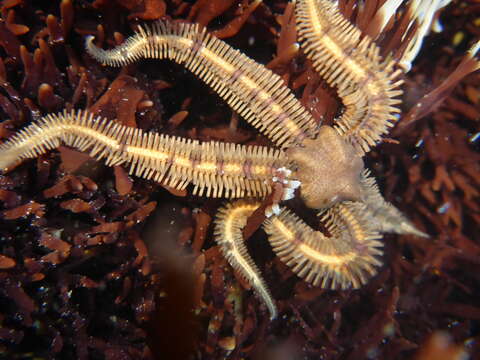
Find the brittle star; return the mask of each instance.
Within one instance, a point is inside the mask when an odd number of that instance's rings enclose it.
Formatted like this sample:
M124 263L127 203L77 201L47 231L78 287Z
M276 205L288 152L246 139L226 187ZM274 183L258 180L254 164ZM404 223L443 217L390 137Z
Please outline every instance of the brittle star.
M402 71L394 60L383 60L376 45L343 17L330 0L300 0L296 5L297 28L304 53L312 62L314 68L337 93L345 108L333 126L325 125L318 127L317 122L296 98L280 77L195 25L165 21L142 27L121 45L111 50L104 50L95 46L91 36L86 39L86 48L91 56L106 65L122 66L142 58L169 59L182 64L214 89L237 113L272 141L272 147L206 142L145 132L94 116L86 111L75 111L46 116L38 123L30 125L0 146L0 168L7 171L19 161L37 156L62 144L90 153L95 159L105 159L107 166L130 164L129 173L182 190L192 183L194 194L210 197L242 198L221 208L215 222L215 237L229 263L249 282L268 308L272 319L278 315L275 303L258 269L247 252L241 232L249 217L262 203L258 200L277 190L275 201L268 211L264 229L275 252L297 275L313 285L334 289L358 288L376 273L382 253L381 233L389 232L427 236L418 230L392 205L383 199L374 179L364 167L362 157L382 138L397 119ZM277 203L295 197L295 190L308 207L318 212L328 232L327 236L305 224L297 215Z

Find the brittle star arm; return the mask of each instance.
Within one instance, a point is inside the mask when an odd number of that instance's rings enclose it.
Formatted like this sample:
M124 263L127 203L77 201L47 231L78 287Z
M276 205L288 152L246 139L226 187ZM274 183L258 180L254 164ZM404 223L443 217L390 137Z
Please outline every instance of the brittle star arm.
M122 66L136 61L142 58L169 59L183 65L210 86L241 116L280 147L288 147L304 139L315 136L317 125L309 112L305 109L280 77L224 42L206 33L205 29L199 30L198 24L190 24L159 21L151 25L140 26L137 32L122 44L111 50L104 50L94 45L92 35L86 39L86 48L90 55L101 63L113 66Z
M365 153L385 134L396 119L399 111L395 106L400 101L394 98L402 93L398 88L403 81L395 79L403 72L399 69L395 70L395 61L383 61L380 56L378 47L366 36L361 39L361 32L340 14L334 3L328 0L299 0L296 9L297 24L303 49L312 62L315 68L330 86L336 87L337 91L345 106L345 111L336 122L334 128L356 151L356 155L349 151L352 161ZM343 196L345 200L365 201L367 206L366 210L379 231L386 232L409 233L421 236L426 236L414 227L398 210L382 198L376 186L367 186L356 166L357 170L354 174L356 178L349 187L356 190L348 196ZM309 184L302 179L303 174L297 174L304 186ZM304 143L312 142L307 139ZM342 149L348 145L337 148ZM335 184L334 180L329 183Z
M269 241L279 258L300 277L316 286L332 289L358 288L377 272L375 267L382 265L377 257L382 255L380 234L371 228L365 215L365 204L353 202L345 202L336 205L321 217L331 235L327 236L320 232L313 230L295 215L282 207L280 213L269 218L264 223L264 229L269 235ZM242 229L246 224L248 217L260 206L259 202L241 200L227 205L220 210L215 221L215 238L228 262L240 275L248 281L269 310L272 320L277 314L275 303L257 267L248 253L242 234Z
M383 254L382 248L381 235L371 227L363 203L346 201L337 204L330 209L322 213L321 218L331 236L325 236L322 232L314 230L290 211L283 209L279 215L267 219L264 226L265 231L269 234L269 241L277 255L295 273L306 281L322 288L337 289L358 288L367 282L370 277L376 274L376 268L382 264L377 258Z
M270 319L273 320L277 315L277 309L272 296L258 268L249 254L245 245L243 237L242 230L246 225L248 219L261 204L261 202L240 200L233 203L229 203L219 209L215 222L215 228L214 233L217 244L219 245L222 253L229 263L253 288L257 296L264 302L270 313Z
M307 56L312 62L315 69L329 85L335 88L345 108L343 114L336 120L335 129L354 145L360 156L365 153L380 140L397 119L397 113L401 112L396 106L401 101L395 98L403 92L399 88L403 81L396 78L403 73L401 69L395 69L396 62L392 60L383 60L379 54L379 48L372 42L368 36L361 38L361 31L354 26L339 12L335 3L329 0L299 0L296 9L297 27L302 48Z
M427 234L419 230L394 206L383 198L374 177L371 177L369 170L364 170L361 175L362 200L366 207L365 210L367 215L370 219L373 228L382 233L412 234L421 237L428 237Z
M244 146L236 144L213 142L205 142L163 135L151 132L147 133L137 128L128 127L101 117L95 117L86 111L65 111L59 114L50 114L19 132L0 146L0 169L4 172L24 159L36 157L63 144L84 151L89 150L90 155L96 159L105 159L106 164L110 166L125 164L130 164L129 172L140 177L151 179L177 189L184 189L189 183L194 185L193 193L206 196L235 198L244 197L263 197L272 191L271 181L278 168L284 167L287 163L283 153L279 150L258 146Z

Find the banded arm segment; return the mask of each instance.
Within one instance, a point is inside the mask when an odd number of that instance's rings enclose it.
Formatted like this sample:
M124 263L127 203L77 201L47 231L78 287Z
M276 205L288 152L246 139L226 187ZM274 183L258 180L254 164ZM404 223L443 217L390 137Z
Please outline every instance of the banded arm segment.
M95 117L86 111L65 111L59 114L50 114L20 131L0 146L0 170L6 171L17 163L28 158L34 158L63 144L84 151L89 151L90 155L97 160L104 159L109 166L128 164L130 174L153 180L177 189L184 189L190 183L194 185L194 194L216 197L262 197L271 192L271 181L277 168L285 166L286 162L281 151L259 146L245 146L234 144L214 142L203 142L153 133L147 133L137 128L128 127L101 117Z
M291 267L293 272L306 281L316 286L332 289L338 289L357 288L366 283L368 278L376 274L376 267L382 265L377 257L383 254L380 234L371 228L365 215L365 206L358 202L344 202L337 204L326 212L321 219L325 224L330 235L326 236L322 233L311 228L290 211L282 209L281 213L266 220L264 227L274 251L287 266Z
M199 25L160 21L153 24L139 27L138 31L121 45L111 50L104 50L94 45L92 35L86 39L86 48L90 55L102 63L112 66L123 66L143 58L169 59L181 64L204 81L214 90L240 115L280 147L288 147L298 143L306 137L315 137L317 126L312 117L296 98L280 77L224 42L206 33L205 29L199 30Z
M335 2L328 0L299 0L296 7L296 13L297 25L301 46L307 56L312 62L314 67L330 86L336 88L345 108L344 112L336 121L335 127L338 132L347 138L355 147L360 155L369 151L389 129L397 119L397 114L401 111L395 106L401 102L395 98L403 92L397 88L404 82L396 78L403 73L400 69L395 69L396 62L392 60L383 60L379 53L379 48L372 42L368 36L361 38L361 32L339 13Z
M241 200L233 203L228 203L224 207L220 208L215 223L215 228L214 232L216 241L220 247L221 251L229 263L253 288L255 292L265 304L270 313L270 319L274 319L277 315L277 308L265 282L262 277L260 271L247 251L243 237L242 230L246 225L249 216L260 206L260 202L248 201Z
M393 205L385 200L381 194L374 177L370 176L369 170L364 170L361 175L360 179L360 183L362 194L361 198L366 207L366 213L369 218L373 228L381 233L409 234L421 237L428 238L429 236L425 233L419 230Z

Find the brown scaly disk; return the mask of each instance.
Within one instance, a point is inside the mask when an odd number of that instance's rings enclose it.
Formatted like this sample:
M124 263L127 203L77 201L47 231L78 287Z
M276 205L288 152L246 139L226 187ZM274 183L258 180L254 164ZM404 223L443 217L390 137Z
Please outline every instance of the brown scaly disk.
M104 118L96 117L86 111L70 112L66 111L58 115L50 114L20 132L0 146L0 169L6 171L21 160L35 157L63 144L84 151L88 150L91 156L97 159L105 159L106 164L111 166L123 164L129 164L130 173L147 179L151 179L177 189L184 189L189 183L194 185L194 194L216 197L238 198L243 197L263 197L271 191L271 180L276 168L285 165L285 158L279 150L257 146L244 146L233 144L214 142L204 142L152 133L146 133L137 128L127 127Z
M403 93L398 88L404 81L396 79L403 72L399 69L395 70L396 61L390 60L383 60L379 54L379 49L367 36L361 37L361 32L340 14L335 4L328 0L299 0L296 9L297 27L302 49L311 60L315 69L329 85L335 88L345 107L343 114L336 121L335 128L352 143L361 155L369 151L389 129L397 119L400 111L395 105L401 103L396 97Z
M122 45L110 50L104 50L95 46L91 36L86 39L86 48L90 55L102 63L112 66L122 66L136 61L141 58L169 59L183 65L210 86L240 115L280 147L287 147L299 143L302 139L314 137L317 127L316 123L312 117L296 98L280 77L224 42L206 33L205 29L200 30L198 25L159 21L151 25L141 26L135 34L127 39Z
M349 200L359 201L362 196L362 189L360 185L360 174L364 166L361 158L356 152L353 146L342 137L330 126L326 125L320 127L316 140L305 139L300 146L289 148L286 152L289 159L293 160L297 167L294 175L302 183L300 193L306 205L314 209L325 209L339 202Z

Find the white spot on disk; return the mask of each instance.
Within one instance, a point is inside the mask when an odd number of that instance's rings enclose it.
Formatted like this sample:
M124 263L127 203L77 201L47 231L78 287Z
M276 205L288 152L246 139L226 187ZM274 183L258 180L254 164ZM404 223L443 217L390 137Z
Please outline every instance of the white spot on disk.
M291 180L290 182L290 186L288 186L292 189L296 189L300 187L301 183L300 181L296 180Z
M284 191L283 197L282 200L289 200L293 198L294 198L294 189L292 188L286 188Z

